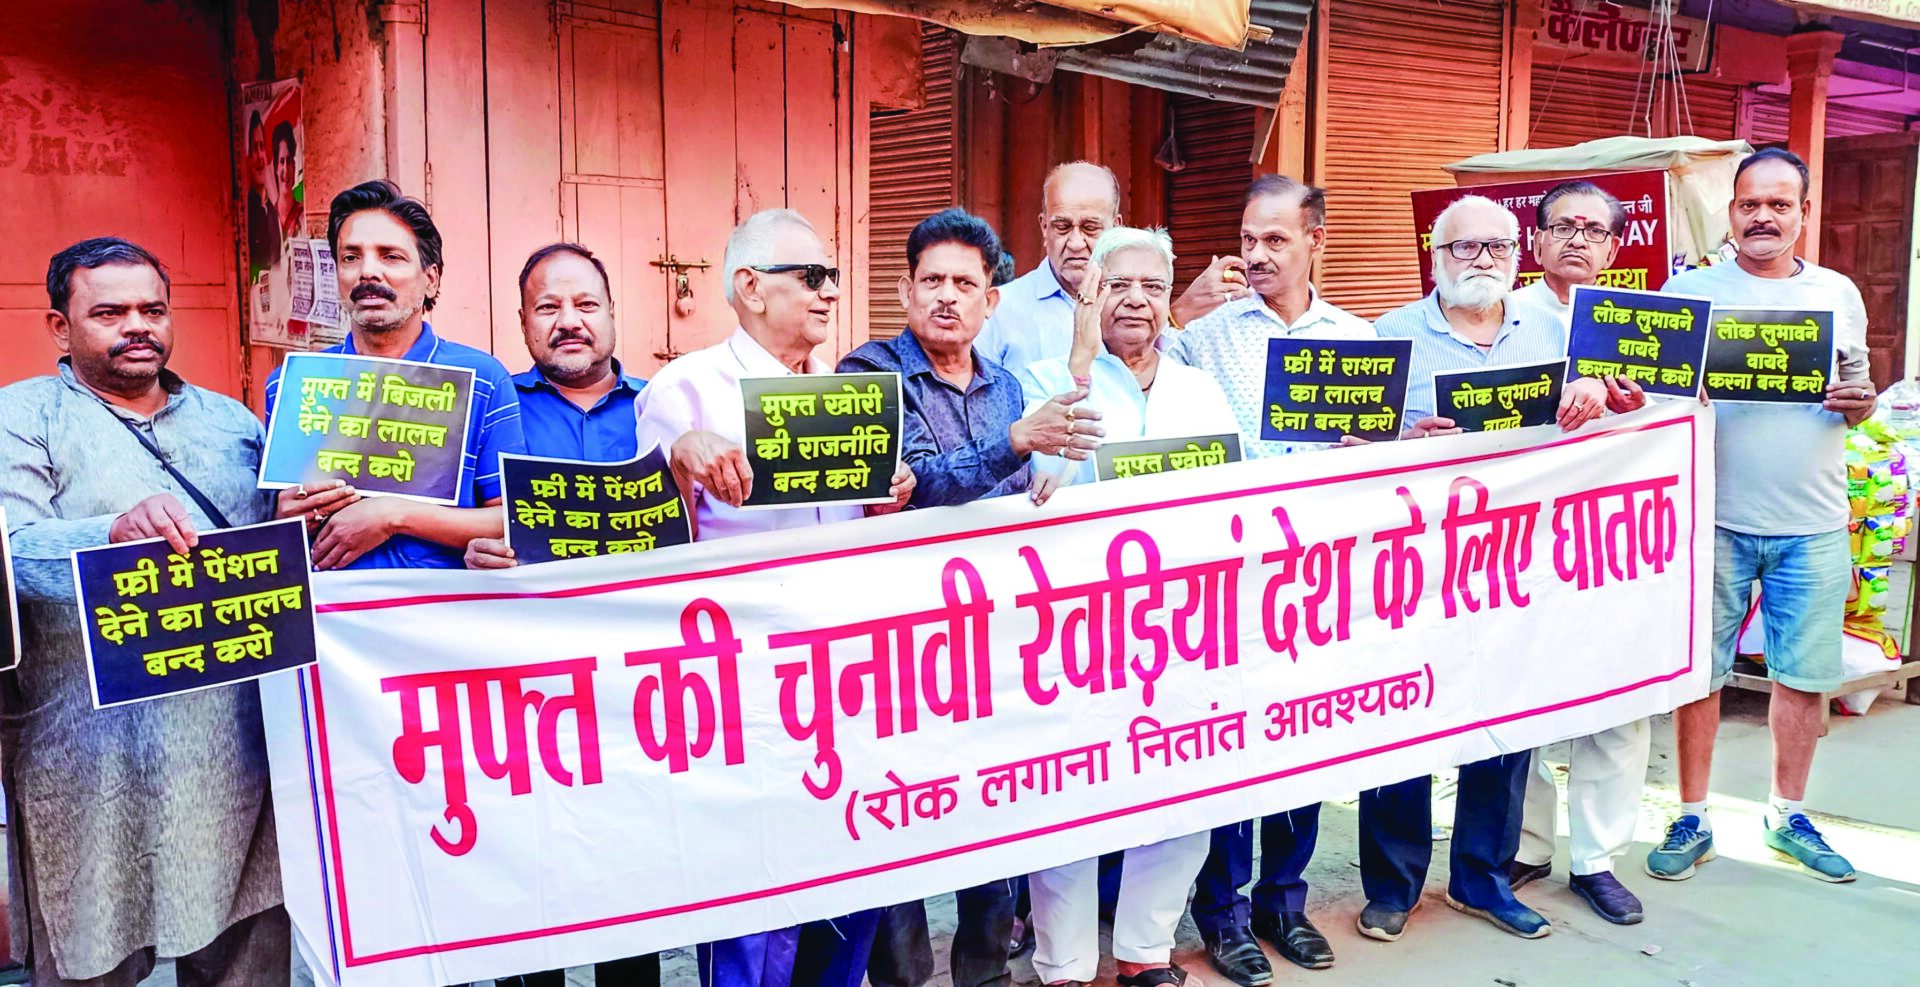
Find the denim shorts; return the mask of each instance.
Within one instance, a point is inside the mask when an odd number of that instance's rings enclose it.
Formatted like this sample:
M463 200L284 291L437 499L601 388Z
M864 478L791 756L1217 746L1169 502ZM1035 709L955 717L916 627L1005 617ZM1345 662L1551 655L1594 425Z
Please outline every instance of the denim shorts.
M1843 681L1841 654L1844 611L1851 583L1850 540L1845 529L1820 534L1771 536L1747 534L1716 527L1713 603L1713 689L1720 689L1730 677L1740 631L1750 604L1752 583L1758 579L1761 589L1760 609L1765 631L1765 662L1770 679L1789 688L1812 693L1828 692Z

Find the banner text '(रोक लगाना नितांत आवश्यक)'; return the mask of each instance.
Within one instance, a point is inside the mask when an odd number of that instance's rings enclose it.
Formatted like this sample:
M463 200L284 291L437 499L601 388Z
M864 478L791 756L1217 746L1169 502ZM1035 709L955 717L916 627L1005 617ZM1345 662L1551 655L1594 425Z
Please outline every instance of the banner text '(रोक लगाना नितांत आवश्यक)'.
M1069 487L1039 510L1024 497L495 573L391 570L316 575L318 665L262 683L288 907L316 974L355 987L463 982L645 953L895 903L1227 824L1635 720L1704 695L1713 526L1712 409L1678 400L1562 435L1553 426L1350 448Z

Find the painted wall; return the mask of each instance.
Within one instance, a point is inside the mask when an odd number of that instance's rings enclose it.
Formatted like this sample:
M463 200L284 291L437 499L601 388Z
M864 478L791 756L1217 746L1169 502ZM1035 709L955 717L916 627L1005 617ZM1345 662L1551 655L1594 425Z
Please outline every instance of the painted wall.
M58 4L0 3L0 231L0 336L9 343L0 354L0 384L51 371L58 353L45 331L45 272L50 255L75 240L98 235L124 235L153 250L172 271L176 340L172 368L197 384L238 396L241 391L227 73L225 58L226 14L217 0L163 0L131 4L118 0L69 0Z
M375 4L347 0L229 0L229 15L233 21L230 63L236 95L244 83L298 77L304 81L305 179L308 233L324 237L328 201L340 190L386 174L382 46L384 27L377 19ZM267 376L279 363L285 351L267 347L243 346L251 401L258 409ZM239 175L244 148L233 146L230 167ZM237 101L230 107L237 133L239 108ZM231 221L241 225L245 220L236 211Z

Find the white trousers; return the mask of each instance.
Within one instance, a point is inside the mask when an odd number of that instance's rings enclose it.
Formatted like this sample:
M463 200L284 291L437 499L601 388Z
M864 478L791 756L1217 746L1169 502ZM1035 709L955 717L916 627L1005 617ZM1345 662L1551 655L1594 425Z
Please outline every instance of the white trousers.
M1648 765L1651 733L1649 722L1644 719L1569 741L1568 808L1571 872L1580 876L1612 871L1612 858L1629 850L1633 842ZM1551 862L1555 843L1557 791L1551 770L1536 748L1528 778L1522 835L1517 857L1520 862L1535 865Z
M1113 922L1112 953L1116 961L1152 965L1169 964L1178 924L1187 907L1189 892L1211 848L1209 831L1126 850ZM1031 874L1029 880L1036 942L1033 963L1042 983L1066 981L1091 982L1097 978L1100 956L1099 944L1098 857L1094 857Z

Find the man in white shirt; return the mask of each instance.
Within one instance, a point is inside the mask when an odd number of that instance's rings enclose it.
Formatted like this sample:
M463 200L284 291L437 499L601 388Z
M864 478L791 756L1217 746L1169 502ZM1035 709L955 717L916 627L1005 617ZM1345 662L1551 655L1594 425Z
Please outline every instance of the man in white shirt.
M1255 179L1246 192L1241 231L1241 255L1253 294L1227 302L1188 326L1165 347L1168 357L1210 374L1219 382L1239 426L1247 458L1262 458L1325 448L1324 444L1269 441L1258 438L1266 404L1264 390L1269 340L1280 338L1374 339L1372 324L1321 299L1310 281L1313 265L1325 246L1325 191L1280 174ZM1253 820L1214 829L1209 856L1197 880L1192 912L1214 967L1240 987L1258 987L1273 980L1271 966L1255 939L1266 939L1287 959L1310 970L1330 967L1335 960L1329 942L1304 913L1308 886L1302 877L1317 842L1319 803L1259 820L1261 868L1251 899L1239 890L1253 878Z
M981 354L1012 372L1042 360L1067 358L1073 339L1074 300L1080 290L1095 242L1103 231L1119 224L1122 195L1118 180L1109 168L1083 160L1057 165L1045 178L1040 225L1045 256L1037 267L1000 287L1000 303L974 344ZM1170 325L1176 328L1200 317L1223 302L1248 296L1243 267L1238 257L1217 258L1170 306Z
M1818 879L1839 883L1855 879L1852 864L1830 848L1801 808L1820 729L1823 694L1841 684L1842 617L1851 579L1844 444L1847 428L1871 416L1876 399L1868 371L1866 314L1860 292L1846 276L1793 256L1810 207L1808 168L1797 156L1768 148L1740 162L1728 211L1736 260L1680 273L1662 290L1712 298L1716 305L1833 312L1835 368L1822 405L1723 403L1716 406L1716 515L1713 611L1713 692L1674 711L1682 806L1663 843L1649 854L1645 868L1653 877L1681 881L1714 856L1713 829L1706 805L1719 712L1719 691L1729 677L1753 582L1760 582L1767 672L1773 682L1768 719L1773 741L1772 788L1766 820L1766 845Z
M1650 727L1643 719L1570 741L1567 792L1571 865L1570 888L1606 920L1620 925L1642 921L1642 902L1612 874L1612 858L1629 850L1633 841L1649 757ZM1532 246L1545 272L1542 278L1512 295L1558 315L1563 325L1570 327L1572 287L1591 284L1612 264L1625 229L1626 211L1615 197L1590 182L1575 179L1554 187L1538 202ZM1507 874L1514 890L1551 873L1559 794L1542 750L1535 750L1527 781L1521 843ZM1614 391L1638 390L1630 379L1608 381Z
M1542 278L1512 292L1517 300L1534 304L1556 313L1564 324L1571 321L1571 289L1577 285L1593 285L1616 258L1625 229L1625 210L1614 196L1589 181L1575 180L1561 183L1546 193L1536 205L1536 223L1531 246L1543 269Z
M725 341L679 358L663 367L636 400L638 449L667 448L672 473L689 508L696 542L859 518L861 506L798 507L748 511L739 509L756 482L744 454L745 416L739 380L744 377L832 372L832 366L814 357L813 350L827 339L840 290L829 252L805 217L790 209L769 209L749 217L729 237L723 263L724 293L739 319L739 328ZM716 987L787 987L801 969L801 982L829 987L860 987L880 910L870 909L843 918L750 935L697 947L702 983ZM902 464L893 479L894 510L905 504L914 487L912 471Z

